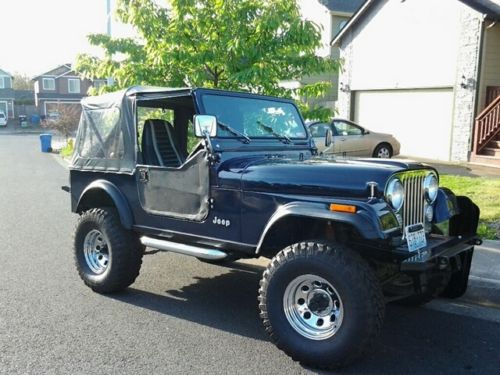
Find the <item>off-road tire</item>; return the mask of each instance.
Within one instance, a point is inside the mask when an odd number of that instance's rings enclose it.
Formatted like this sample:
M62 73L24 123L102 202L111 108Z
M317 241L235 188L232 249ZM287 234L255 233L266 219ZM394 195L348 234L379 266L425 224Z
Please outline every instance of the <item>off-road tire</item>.
M96 292L101 293L109 293L121 291L133 283L139 274L144 248L135 232L126 229L122 226L115 208L105 208L93 208L82 213L76 225L74 240L74 258L76 267L80 277L86 285ZM108 242L109 254L109 264L103 273L97 274L90 269L85 259L83 248L83 243L86 236L91 230L97 230L101 232Z
M388 158L391 158L393 155L393 150L391 145L387 143L382 143L378 145L377 146L374 151L372 156L376 158L380 157L378 156L379 152L383 149L387 149L388 153Z
M385 302L379 282L374 272L363 258L355 252L339 244L327 244L315 242L301 242L288 247L278 253L270 262L261 279L258 300L262 322L273 343L293 359L307 366L324 369L335 369L345 366L363 354L372 344L382 327L385 310ZM344 307L344 319L338 331L331 337L320 340L315 340L304 337L292 327L284 313L284 294L287 287L295 278L306 274L316 275L328 281L338 292Z

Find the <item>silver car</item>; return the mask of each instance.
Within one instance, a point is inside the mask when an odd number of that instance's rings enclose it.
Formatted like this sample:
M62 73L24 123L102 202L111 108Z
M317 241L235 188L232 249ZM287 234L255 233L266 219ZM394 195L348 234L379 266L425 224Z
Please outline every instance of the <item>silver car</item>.
M7 119L5 114L3 113L5 112L0 112L0 126L7 126Z
M334 119L329 123L316 121L307 124L310 132L320 153L348 156L388 158L399 154L400 150L400 144L391 134L378 133L370 131L348 120L342 119ZM325 137L328 129L332 132L332 142L330 146L325 146Z

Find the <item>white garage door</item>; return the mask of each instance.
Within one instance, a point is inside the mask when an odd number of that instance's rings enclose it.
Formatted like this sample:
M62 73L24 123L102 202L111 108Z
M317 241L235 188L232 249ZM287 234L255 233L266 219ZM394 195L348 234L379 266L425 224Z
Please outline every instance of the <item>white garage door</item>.
M393 134L401 144L401 155L418 157L448 161L450 149L453 101L453 91L449 89L428 89L424 90L398 90L376 91L358 91L354 93L354 121L373 131Z

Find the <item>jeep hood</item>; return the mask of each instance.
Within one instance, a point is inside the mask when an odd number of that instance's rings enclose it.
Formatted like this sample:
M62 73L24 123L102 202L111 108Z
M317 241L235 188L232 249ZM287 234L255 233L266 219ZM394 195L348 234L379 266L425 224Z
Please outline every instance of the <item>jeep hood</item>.
M412 169L432 168L424 164L404 160L354 159L356 160L315 158L303 160L294 159L262 157L260 158L236 158L228 160L222 163L219 169L219 186L226 188L234 188L246 191L254 191L304 195L331 196L355 198L366 198L369 193L367 182L377 182L379 191L384 190L387 179L394 173Z

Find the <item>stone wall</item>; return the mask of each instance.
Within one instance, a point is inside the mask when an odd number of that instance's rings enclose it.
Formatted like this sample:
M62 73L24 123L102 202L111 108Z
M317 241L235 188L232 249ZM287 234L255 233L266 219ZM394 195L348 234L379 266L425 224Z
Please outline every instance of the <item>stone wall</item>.
M482 16L467 6L463 5L461 16L461 20L462 28L460 33L458 59L456 75L455 98L453 117L451 150L450 157L451 161L467 161L472 142L475 113L478 70L480 48L482 28Z

